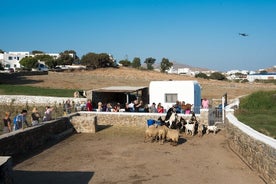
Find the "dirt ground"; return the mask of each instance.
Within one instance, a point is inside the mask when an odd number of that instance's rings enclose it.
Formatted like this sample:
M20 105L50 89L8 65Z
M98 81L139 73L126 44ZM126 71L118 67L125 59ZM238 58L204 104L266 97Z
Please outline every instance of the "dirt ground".
M162 183L211 184L264 184L261 178L244 163L240 159L235 153L230 150L226 142L225 130L221 129L216 135L213 134L205 135L201 138L196 135L194 137L182 134L178 146L172 146L167 142L163 145L156 143L144 143L144 128L136 128L113 126L103 129L95 134L76 134L45 150L29 159L28 159L14 166L15 183L26 184L34 183L45 184L53 183L76 184L85 184L89 183L104 184L149 184Z

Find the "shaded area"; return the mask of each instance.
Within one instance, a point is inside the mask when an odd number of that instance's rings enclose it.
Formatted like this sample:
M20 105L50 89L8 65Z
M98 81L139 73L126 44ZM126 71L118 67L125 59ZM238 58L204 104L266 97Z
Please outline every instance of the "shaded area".
M98 125L96 126L97 132L100 131L101 131L108 128L112 127L114 125Z
M14 156L13 157L13 164L14 166L39 154L57 144L63 141L67 138L74 134L75 132L76 131L70 132L68 130L68 133L63 133L59 134L62 136L56 135L54 138L54 136L50 139L44 144L43 145L38 147L35 149L29 151L25 153L18 154Z
M94 172L90 172L66 171L27 171L15 170L13 171L14 179L14 183L17 184L28 184L32 183L43 184L49 184L53 183L64 184L88 184L89 182L92 178L94 174Z
M24 76L30 76L30 73L29 75L24 73L20 74L21 73L6 74L8 73L0 73L0 84L11 84L15 85L26 84L32 84L44 82L43 80L34 80L26 79L28 78ZM42 73L39 75L46 75L48 74ZM31 74L34 75L38 75L37 73L33 73L35 74Z
M187 139L180 137L178 141L178 144L183 144L188 141L187 140Z

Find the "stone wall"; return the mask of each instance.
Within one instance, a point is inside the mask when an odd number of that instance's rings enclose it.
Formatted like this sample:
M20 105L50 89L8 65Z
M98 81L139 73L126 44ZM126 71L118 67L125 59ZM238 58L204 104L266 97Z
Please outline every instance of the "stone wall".
M77 133L95 133L97 130L97 116L89 114L85 114L81 115L80 117L80 115L72 117L71 120L71 122L73 126Z
M86 103L86 98L81 98L57 97L53 97L39 96L35 96L17 95L0 95L0 103L3 104L12 104L10 103L17 104L24 104L35 105L37 106L38 104L43 105L56 105L65 103L65 101L69 99L70 101L79 102L85 101ZM73 94L72 95L73 97Z
M160 116L164 119L166 114L154 113L135 113L115 112L84 112L86 111L78 113L82 116L88 117L91 116L96 117L96 123L102 125L117 125L122 126L141 127L146 127L147 125L147 121L148 119L152 119L157 120ZM185 115L187 114L177 114L180 116L184 118L188 121L191 117L191 114ZM200 116L198 114L197 119L201 120L200 119Z
M244 124L238 121L235 116L231 113L227 113L225 122L227 131L227 138L230 148L243 158L243 159L252 169L256 170L267 183L276 184L276 140L270 137L264 135L256 131Z
M15 131L7 134L0 135L0 156L11 156L14 158L19 155L23 155L30 152L35 149L40 147L44 145L49 141L58 139L67 131L68 134L73 132L73 128L71 123L70 122L70 117L63 117L61 118L56 120L45 122L42 124L37 126Z

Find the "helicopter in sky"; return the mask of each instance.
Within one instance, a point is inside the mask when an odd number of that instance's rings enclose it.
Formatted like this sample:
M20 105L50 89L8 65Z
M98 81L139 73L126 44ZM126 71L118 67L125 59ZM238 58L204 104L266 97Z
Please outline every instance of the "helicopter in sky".
M250 36L246 33L239 33L239 35L245 37Z

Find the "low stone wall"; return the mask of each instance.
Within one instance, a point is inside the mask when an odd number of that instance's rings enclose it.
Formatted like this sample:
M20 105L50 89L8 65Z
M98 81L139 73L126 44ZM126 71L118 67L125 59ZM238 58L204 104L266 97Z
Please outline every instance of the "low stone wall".
M117 125L122 126L141 127L146 127L147 125L147 121L148 119L152 119L157 120L160 116L164 119L166 114L154 113L136 113L116 112L87 112L83 111L85 112L79 112L80 116L84 116L88 118L90 116L96 117L96 123L100 125ZM187 114L177 114L180 116L186 119L187 121L190 120L191 116L190 114L186 115ZM198 119L200 119L200 116L197 116Z
M97 116L89 114L83 114L85 115L81 115L75 116L71 118L71 122L73 126L77 133L95 133L97 130Z
M258 132L246 125L238 121L236 117L231 113L227 113L226 118L226 128L228 137L227 138L230 148L240 155L247 164L252 168L260 173L262 178L268 183L276 184L276 140L270 137L264 135Z
M64 132L73 133L73 128L71 123L70 122L70 118L69 116L67 117L63 117L59 119L51 121L45 122L42 124L37 126L15 131L7 134L0 135L0 156L11 156L15 158L19 155L23 155L28 153L37 148L44 145L49 141L53 140L54 139L59 139ZM76 115L77 114L72 114L72 116Z
M39 96L35 96L17 95L0 95L0 103L3 104L12 104L10 103L17 104L25 104L36 105L40 104L45 105L56 105L65 103L66 100L68 100L76 102L80 102L85 101L86 103L86 98L81 98L57 97L53 97ZM72 95L73 97L73 94Z

